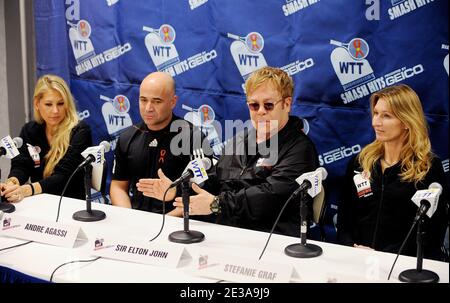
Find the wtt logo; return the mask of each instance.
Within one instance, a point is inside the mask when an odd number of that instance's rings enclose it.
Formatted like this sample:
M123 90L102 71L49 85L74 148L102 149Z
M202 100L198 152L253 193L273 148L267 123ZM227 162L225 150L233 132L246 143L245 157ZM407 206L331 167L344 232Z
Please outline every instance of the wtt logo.
M226 35L230 38L236 40L230 45L230 50L234 61L244 81L245 82L252 72L268 65L263 54L261 53L264 47L264 38L260 33L256 32L250 32L246 37L242 37L229 33Z
M88 21L84 20L79 20L76 24L69 21L66 22L70 26L69 31L69 37L71 44L74 56L78 64L86 60L95 56L95 51L92 43L90 38L91 32L91 27Z
M77 64L79 64L87 59L95 56L95 51L92 43L89 38L92 30L90 25L88 21L81 19L80 14L80 5L79 0L74 0L72 1L66 0L66 5L69 5L66 10L65 15L67 23L70 27L68 33L71 45Z
M375 78L373 70L369 62L365 59L369 53L369 45L363 38L354 38L348 43L344 43L330 39L330 44L337 46L332 52L330 57L334 70L340 81L345 91L349 90L357 86L370 81Z
M219 156L223 148L223 144L215 127L215 113L212 107L206 104L202 104L199 108L196 109L182 103L182 109L189 111L184 115L184 120L188 121L200 129L207 138L213 150L215 155Z
M120 131L132 125L132 121L128 113L130 108L130 103L127 97L123 95L117 95L112 99L104 95L100 95L100 100L106 101L102 107L102 113L107 129L108 133L112 136L119 136Z
M143 30L149 32L145 38L145 44L149 54L152 60L158 71L166 69L180 62L179 55L174 43L176 36L175 29L171 25L167 24L162 24L159 29L154 29L143 25Z

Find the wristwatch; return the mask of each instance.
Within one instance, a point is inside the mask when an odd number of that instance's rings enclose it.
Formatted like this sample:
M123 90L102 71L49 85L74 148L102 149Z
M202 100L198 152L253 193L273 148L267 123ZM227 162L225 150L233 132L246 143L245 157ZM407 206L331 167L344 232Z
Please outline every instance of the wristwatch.
M213 214L219 214L221 211L220 200L220 196L215 196L211 204L210 205L210 209Z

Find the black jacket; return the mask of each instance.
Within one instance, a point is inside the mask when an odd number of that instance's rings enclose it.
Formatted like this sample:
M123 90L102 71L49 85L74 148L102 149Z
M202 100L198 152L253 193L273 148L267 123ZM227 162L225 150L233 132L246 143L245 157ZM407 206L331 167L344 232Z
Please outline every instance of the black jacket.
M198 129L194 128L192 124L173 115L171 122L168 126L161 130L157 131L153 131L149 129L144 122L133 126L124 131L120 136L115 151L115 161L113 175L113 180L129 181L129 190L132 208L151 212L162 213L162 204L159 200L145 196L137 190L136 183L142 178L158 178L157 172L160 167L164 173L169 179L174 180L181 176L185 168L191 159L192 150L193 146L201 147L201 143L197 139L203 140L204 137ZM180 133L181 129L176 132L170 132L172 122L177 121L183 123L183 127L189 127L189 143L189 149L187 153L176 155L172 153L171 143L172 139ZM171 211L174 208L172 203L165 203L165 212Z
M371 247L377 250L388 252L397 253L408 232L411 227L418 208L411 199L417 190L426 189L432 182L439 182L443 187L443 192L440 197L437 209L431 219L426 216L423 228L425 232L424 241L424 256L428 258L441 259L441 253L440 249L448 222L446 211L448 200L448 187L441 162L437 157L433 159L431 168L423 181L419 182L416 189L414 183L400 181L400 164L388 168L382 173L380 162L377 163L372 175L371 185L371 192L359 199L353 178L356 171L361 172L362 170L356 158L349 163L345 178L342 197L338 211L338 240L341 244L350 245L357 244ZM402 254L416 256L416 228L415 228L403 250Z
M209 187L211 192L220 196L221 213L217 216L217 223L268 232L274 223L283 205L289 197L298 187L295 179L304 173L315 170L319 165L317 152L313 143L302 131L303 123L298 117L290 116L288 123L278 134L278 160L270 165L261 165L262 157L258 146L257 153L252 155L249 151L255 144L250 132L235 136L231 142L225 145L225 154L219 159L214 172L210 173ZM291 201L284 211L274 232L286 235L300 236L299 201ZM230 154L230 144L235 144L236 150L244 151L244 154Z
M24 184L30 178L31 182L39 182L44 193L60 195L69 177L84 159L81 154L85 149L92 145L91 131L88 125L82 121L72 129L69 148L61 160L57 163L51 176L44 179L43 174L46 162L44 157L50 149L45 132L45 125L32 121L24 125L19 135L23 140L23 146L19 149L20 155L12 159L9 177L13 176L18 178L20 184ZM65 196L81 199L85 199L84 178L84 170L81 170L74 175L66 190ZM31 157L27 144L40 148L40 164L36 165Z

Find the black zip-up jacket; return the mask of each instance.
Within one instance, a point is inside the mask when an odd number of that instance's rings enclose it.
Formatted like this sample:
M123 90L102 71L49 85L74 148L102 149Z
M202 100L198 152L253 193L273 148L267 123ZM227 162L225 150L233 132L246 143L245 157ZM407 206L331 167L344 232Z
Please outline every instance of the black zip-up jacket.
M220 196L221 213L217 217L217 223L238 227L268 232L274 223L282 207L288 198L299 186L294 180L304 173L315 170L319 165L317 152L313 143L302 131L303 126L302 122L298 117L290 116L287 124L278 132L278 159L274 165L261 165L264 161L259 151L253 155L249 154L249 145L254 146L256 142L249 142L249 133L235 136L233 140L237 150L246 151L240 155L222 155L215 167L214 171L209 173L208 187L212 193ZM274 232L286 235L300 237L299 201L291 201L284 211ZM230 146L228 142L225 147L225 151Z
M54 168L54 172L48 178L43 178L43 173L46 163L44 157L50 149L45 132L45 124L40 124L34 121L25 124L20 132L20 136L23 140L23 145L19 150L21 154L11 160L11 168L9 177L13 176L18 178L20 184L26 183L29 179L33 182L39 182L43 192L56 195L60 195L69 177L84 159L81 154L84 150L92 145L91 130L87 124L81 121L72 130L70 140L70 144L66 153ZM84 174L84 170L79 170L74 176L66 189L65 196L85 200ZM27 144L38 147L40 159L40 163L36 165L31 157Z
M371 172L372 178L370 184L372 192L359 198L353 178L356 171L363 171L355 157L349 163L345 178L342 197L338 211L338 241L342 244L351 246L355 244L367 246L381 251L397 253L400 247L413 223L418 207L411 199L417 190L427 189L431 183L437 182L443 186L443 191L440 197L437 209L431 218L425 216L423 230L425 232L423 249L425 258L442 259L441 248L448 220L446 213L448 201L448 186L440 160L436 156L432 161L432 167L424 179L415 186L413 183L400 181L400 164L389 167L382 173L380 161L376 164L375 170ZM416 256L416 226L404 248L402 254Z
M204 137L200 130L187 121L183 120L175 115L173 115L171 122L163 129L156 131L151 130L142 122L127 129L120 136L115 151L115 162L112 180L116 180L129 181L129 190L132 207L134 209L158 213L162 213L162 201L145 196L137 190L136 183L142 178L158 178L157 172L160 167L164 173L169 179L174 180L180 177L191 158L192 151L193 147L200 147L199 137L203 141ZM183 127L189 127L190 134L189 144L189 154L174 155L171 150L171 140L180 133L181 129L179 127L178 132L170 132L171 124L177 120L183 123ZM166 213L174 209L172 203L165 203L165 211Z

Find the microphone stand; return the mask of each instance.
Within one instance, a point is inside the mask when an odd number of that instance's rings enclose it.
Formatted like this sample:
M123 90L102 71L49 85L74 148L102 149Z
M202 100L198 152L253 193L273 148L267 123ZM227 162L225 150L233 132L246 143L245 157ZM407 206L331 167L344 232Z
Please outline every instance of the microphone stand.
M82 210L74 213L73 215L73 219L78 221L89 222L98 221L102 220L106 218L106 214L102 211L98 210L91 210L92 199L91 195L92 177L92 165L86 165L85 168L85 184L86 206L86 210Z
M0 207L0 211L2 211L6 213L10 213L14 212L16 208L15 207L12 203L8 203L5 197L3 196L1 196ZM0 181L1 179L1 168L0 170Z
M322 250L321 247L313 244L306 243L307 223L307 217L308 209L306 200L307 196L303 189L300 193L300 219L301 217L300 224L301 224L300 231L301 243L291 244L285 248L285 254L292 257L301 258L310 258L318 256L322 254Z
M422 216L418 221L416 242L417 240L417 264L416 269L412 269L406 270L401 272L399 276L399 280L403 282L408 282L419 283L417 282L426 283L437 283L439 280L439 276L432 271L422 269L423 259L423 254L422 237L424 233L422 231L422 225L424 220Z
M182 191L183 212L184 226L184 230L177 231L173 232L169 235L169 239L171 242L182 243L186 244L195 243L203 241L205 237L204 234L198 231L189 230L189 204L190 194L189 190L190 190L189 182L187 179L186 181L182 181L181 185Z

